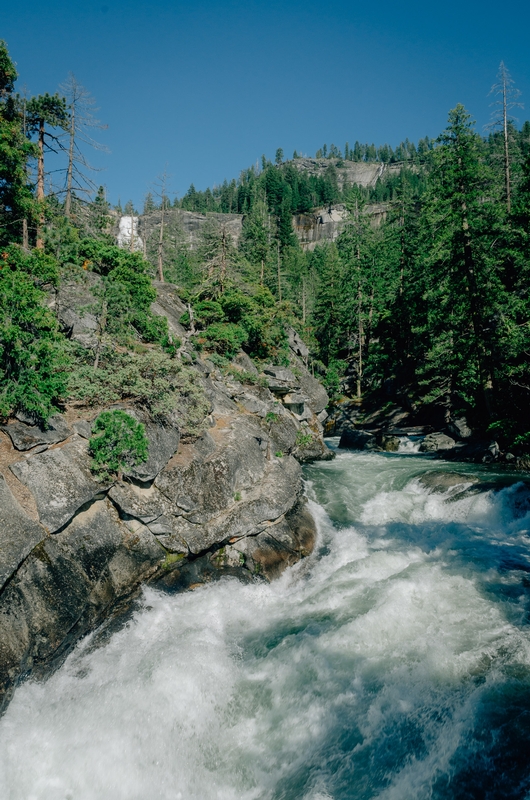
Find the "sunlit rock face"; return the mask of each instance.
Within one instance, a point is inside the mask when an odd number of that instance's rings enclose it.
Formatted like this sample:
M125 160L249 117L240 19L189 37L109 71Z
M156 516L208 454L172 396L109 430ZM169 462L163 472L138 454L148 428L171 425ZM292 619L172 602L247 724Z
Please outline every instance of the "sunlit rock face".
M119 223L119 230L117 240L119 246L137 251L143 251L143 241L138 234L138 217L126 215L121 217Z

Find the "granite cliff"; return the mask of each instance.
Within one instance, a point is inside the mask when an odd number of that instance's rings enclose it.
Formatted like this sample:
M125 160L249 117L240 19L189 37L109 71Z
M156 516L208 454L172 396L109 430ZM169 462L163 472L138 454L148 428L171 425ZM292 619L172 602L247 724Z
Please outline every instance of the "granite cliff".
M303 498L300 462L331 457L321 437L328 395L303 364L308 352L294 330L289 332L290 366L263 364L259 368L241 351L226 373L194 352L178 320L185 309L171 284L158 284L154 313L167 316L170 331L182 341L178 358L187 363L197 388L205 399L205 420L197 435L183 434L178 415L156 421L140 408L122 403L120 407L144 423L149 445L149 459L115 482L94 479L88 445L93 419L100 410L75 407L53 417L44 431L23 416L4 425L0 434L0 689L4 705L22 677L44 675L59 664L81 636L128 608L142 584L148 581L175 592L230 574L245 580L269 580L312 551L316 530ZM92 286L66 282L51 301L65 330L80 343L90 344L95 324L88 309Z

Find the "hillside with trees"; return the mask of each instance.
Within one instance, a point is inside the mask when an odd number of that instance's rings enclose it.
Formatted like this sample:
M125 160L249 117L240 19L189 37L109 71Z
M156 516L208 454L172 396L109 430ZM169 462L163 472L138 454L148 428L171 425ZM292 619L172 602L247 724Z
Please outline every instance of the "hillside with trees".
M486 136L479 135L469 113L460 104L449 112L447 127L436 140L406 141L396 147L367 145L324 146L317 151L318 175L303 168L298 153L288 162L279 148L274 163L267 160L242 172L239 179L199 192L192 185L182 199L171 201L165 186L145 199L145 212L161 212L160 221L141 253L115 246L114 225L118 209L110 209L102 189L90 195L92 185L75 172L86 160L74 135L77 129L72 103L57 94L25 99L15 92L16 71L4 43L0 47L0 412L4 418L22 411L44 422L55 409L105 390L116 400L130 391L145 391L146 376L161 370L174 376L181 370L180 343L173 339L163 318L152 315L153 279L174 283L189 310L182 319L197 353L206 352L225 369L241 347L254 359L283 364L287 358L287 327L292 326L310 346L310 364L337 400L346 395L361 403L368 397L437 410L445 419L465 414L474 427L495 437L504 448L523 453L529 447L530 351L530 122L518 127L508 114L513 88L503 65L497 87L501 113ZM96 345L86 348L75 342L48 306L48 298L64 281L85 281L92 275L98 301L91 310L97 325ZM348 218L337 240L303 252L293 231L293 214L340 202L348 209ZM203 229L198 245L190 249L164 210L172 207L215 215ZM361 186L338 180L344 164L352 162L393 165L373 186ZM46 148L64 141L65 188L45 193ZM236 247L219 214L244 214L242 233ZM377 227L371 226L364 207L376 201L390 204L385 221ZM135 374L126 384L127 369Z

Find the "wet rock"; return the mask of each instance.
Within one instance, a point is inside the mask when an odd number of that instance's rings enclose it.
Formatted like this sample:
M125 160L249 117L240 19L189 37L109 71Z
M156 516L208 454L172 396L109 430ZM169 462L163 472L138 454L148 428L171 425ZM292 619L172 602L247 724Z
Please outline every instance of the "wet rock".
M400 445L400 441L399 437L390 435L383 435L380 440L380 445L382 449L387 452L397 452Z
M28 450L38 445L50 445L63 441L72 435L73 431L66 423L64 419L61 415L57 414L49 418L46 430L36 425L29 425L23 422L18 422L0 426L0 429L4 431L10 438L14 446L17 450L24 451Z
M372 450L379 449L377 443L375 435L367 431L354 429L346 429L341 436L339 444L339 448L348 448L360 450Z
M40 521L49 532L53 533L63 527L83 505L93 500L110 486L110 481L104 484L96 481L90 469L91 461L86 440L75 439L60 449L48 450L25 461L16 462L10 466L12 472L32 493L36 502Z
M3 476L0 473L0 591L5 583L21 564L34 547L46 536L46 532L41 525L29 518L12 494Z
M459 443L452 449L443 453L443 457L447 460L459 461L477 463L491 463L498 460L500 456L500 450L496 441L472 441L471 442Z
M419 447L420 452L436 452L442 450L447 450L452 449L455 445L455 440L443 433L435 432L437 433L431 433L425 436Z
M434 492L445 492L458 486L462 486L462 491L469 486L479 482L479 477L472 475L468 475L456 472L449 472L433 470L423 473L418 481L426 488Z

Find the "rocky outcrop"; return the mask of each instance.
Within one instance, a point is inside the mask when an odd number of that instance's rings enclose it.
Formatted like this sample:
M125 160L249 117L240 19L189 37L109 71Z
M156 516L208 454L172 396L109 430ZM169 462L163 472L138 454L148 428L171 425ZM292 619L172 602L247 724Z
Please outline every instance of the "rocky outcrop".
M439 432L435 432L426 435L420 445L420 452L432 452L445 451L451 449L455 446L455 440L443 433Z
M241 352L225 375L208 358L194 360L195 380L208 399L209 411L202 433L185 436L170 416L163 422L149 418L144 409L120 406L144 424L148 441L148 460L126 473L121 480L102 482L93 477L89 447L92 419L75 419L71 408L68 425L61 416L52 419L49 429L42 431L29 420L11 420L0 432L0 447L9 482L0 475L0 693L5 703L22 675L39 675L59 664L78 639L109 617L127 608L143 583L150 580L166 590L179 591L231 574L245 580L270 580L312 551L316 532L303 498L300 462L333 456L322 440L322 416L328 397L305 367L303 342L293 335L290 367L268 364L260 370ZM178 329L182 306L172 287L161 285L155 307L158 313L167 313L174 333L183 337L182 353L192 361L185 331Z

